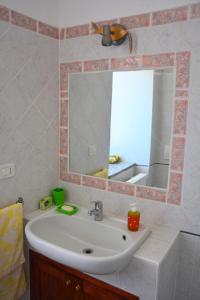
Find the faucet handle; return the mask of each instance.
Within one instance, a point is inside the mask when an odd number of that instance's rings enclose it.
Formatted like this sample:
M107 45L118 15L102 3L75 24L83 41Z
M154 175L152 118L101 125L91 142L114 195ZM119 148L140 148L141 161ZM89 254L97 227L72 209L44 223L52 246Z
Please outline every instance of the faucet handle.
M99 200L95 201L91 201L91 203L95 205L95 209L99 209L102 210L103 208L103 202Z

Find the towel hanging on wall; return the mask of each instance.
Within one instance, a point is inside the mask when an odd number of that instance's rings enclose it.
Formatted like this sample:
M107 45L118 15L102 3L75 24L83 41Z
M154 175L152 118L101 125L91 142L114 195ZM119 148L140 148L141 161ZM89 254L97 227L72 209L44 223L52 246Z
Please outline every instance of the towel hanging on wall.
M5 208L0 209L0 299L9 300L16 300L20 298L23 294L26 288L25 277L24 273L23 264L25 260L23 250L23 229L22 204L18 203Z

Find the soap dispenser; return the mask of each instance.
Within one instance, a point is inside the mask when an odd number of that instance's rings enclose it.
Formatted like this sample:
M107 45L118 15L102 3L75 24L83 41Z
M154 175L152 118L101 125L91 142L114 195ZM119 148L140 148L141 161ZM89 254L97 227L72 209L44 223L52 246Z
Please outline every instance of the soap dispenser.
M140 211L137 209L136 204L137 203L132 203L130 206L130 208L128 212L128 230L133 231L137 231L139 230L140 216Z

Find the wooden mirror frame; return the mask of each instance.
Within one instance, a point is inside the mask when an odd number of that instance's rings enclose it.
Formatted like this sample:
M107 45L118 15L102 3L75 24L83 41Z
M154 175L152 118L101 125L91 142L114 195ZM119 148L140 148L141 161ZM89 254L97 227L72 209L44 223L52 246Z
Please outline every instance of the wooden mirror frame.
M72 183L117 193L125 194L139 198L155 200L172 204L180 205L182 193L182 185L184 164L185 142L188 104L189 86L190 52L186 51L185 52L165 53L151 55L131 56L123 58L116 58L62 63L60 65L60 179ZM176 76L174 100L172 133L171 140L170 159L168 179L168 185L167 189L163 189L154 187L138 185L106 179L69 172L69 118L68 114L69 110L69 73L112 71L127 71L145 69L153 69L174 68Z

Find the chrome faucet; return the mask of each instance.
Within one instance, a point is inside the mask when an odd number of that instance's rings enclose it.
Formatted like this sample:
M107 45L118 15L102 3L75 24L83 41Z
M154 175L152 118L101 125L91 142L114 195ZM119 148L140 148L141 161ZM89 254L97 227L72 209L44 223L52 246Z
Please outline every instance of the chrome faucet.
M102 221L103 219L103 205L102 201L92 201L90 202L95 204L95 208L91 210L88 211L88 213L90 216L94 215L94 220L97 221Z

